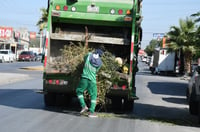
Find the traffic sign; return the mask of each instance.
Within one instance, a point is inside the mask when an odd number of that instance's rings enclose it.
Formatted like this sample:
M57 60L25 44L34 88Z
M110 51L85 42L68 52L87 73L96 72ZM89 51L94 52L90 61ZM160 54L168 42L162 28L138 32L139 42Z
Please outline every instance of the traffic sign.
M165 35L165 33L153 33L153 38L157 39L158 38L163 38Z

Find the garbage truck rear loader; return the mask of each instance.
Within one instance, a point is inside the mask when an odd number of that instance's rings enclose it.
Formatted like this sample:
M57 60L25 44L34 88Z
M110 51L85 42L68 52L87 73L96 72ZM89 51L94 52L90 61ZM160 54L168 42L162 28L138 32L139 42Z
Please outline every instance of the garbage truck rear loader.
M137 98L136 94L135 81L135 75L137 71L137 56L142 36L141 20L142 22L141 10L142 0L73 0L49 0L48 5L48 20L46 38L44 64L43 82L44 100L46 106L54 105L56 101L56 96L61 94L69 99L75 96L75 92L76 86L68 86L69 80L74 78L64 71L55 69L56 58L60 57L61 53L60 49L62 49L70 44L70 42L79 42L88 43L88 45L96 47L99 45L103 45L107 51L111 52L115 56L127 59L129 65L128 74L124 75L127 79L128 83L127 85L113 85L110 89L106 96L116 103L120 104L124 102L126 108L131 110L135 99Z

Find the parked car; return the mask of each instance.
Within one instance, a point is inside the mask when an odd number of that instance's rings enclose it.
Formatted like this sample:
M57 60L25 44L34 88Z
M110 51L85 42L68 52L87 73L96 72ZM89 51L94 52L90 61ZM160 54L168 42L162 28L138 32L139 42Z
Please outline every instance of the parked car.
M192 74L190 81L189 79L188 87L186 93L187 98L189 105L189 112L193 115L197 115L199 119L199 124L200 122L200 66L197 66Z
M143 56L142 58L142 62L146 62L147 60L147 56Z
M36 59L37 61L41 61L43 56L42 52L41 54L40 52L38 55L37 53Z
M34 53L32 52L34 51L22 51L19 56L18 59L18 61L36 61L36 57Z
M14 62L16 60L16 56L15 55L11 50L1 49L0 52L0 62L4 63L5 62Z

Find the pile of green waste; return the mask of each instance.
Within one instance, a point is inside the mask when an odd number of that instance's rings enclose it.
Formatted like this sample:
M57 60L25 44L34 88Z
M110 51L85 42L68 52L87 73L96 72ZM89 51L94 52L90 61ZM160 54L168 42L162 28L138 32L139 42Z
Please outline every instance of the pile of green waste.
M104 53L102 57L101 56L103 64L101 68L97 74L97 84L98 94L97 105L102 106L106 105L105 104L106 93L109 92L110 87L114 85L115 84L119 84L121 80L120 81L120 77L118 73L119 69L121 68L119 64L115 61L116 57L109 52L108 51L104 51ZM58 66L61 68L64 68L66 72L66 73L70 74L71 78L71 79L68 84L69 85L73 87L77 87L79 81L82 73L84 62L83 61L84 56L89 52L92 52L96 49L90 48L86 48L82 45L81 44L79 45L71 44L67 46L66 46L61 50L62 54L62 66ZM85 92L86 97L85 99L89 101L89 97L90 98L87 92Z

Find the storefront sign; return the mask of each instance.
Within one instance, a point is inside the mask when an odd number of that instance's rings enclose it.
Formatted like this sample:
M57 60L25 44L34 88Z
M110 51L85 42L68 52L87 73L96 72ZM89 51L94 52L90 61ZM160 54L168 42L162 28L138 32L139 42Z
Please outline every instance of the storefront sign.
M13 34L13 28L11 27L0 27L0 38L7 39L11 38Z
M36 37L36 32L29 32L30 38L31 39L35 39Z

